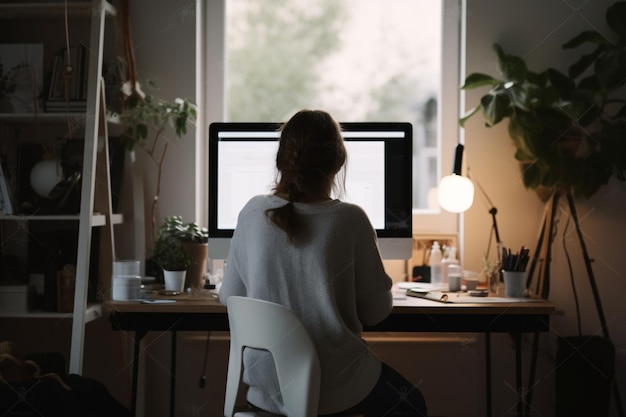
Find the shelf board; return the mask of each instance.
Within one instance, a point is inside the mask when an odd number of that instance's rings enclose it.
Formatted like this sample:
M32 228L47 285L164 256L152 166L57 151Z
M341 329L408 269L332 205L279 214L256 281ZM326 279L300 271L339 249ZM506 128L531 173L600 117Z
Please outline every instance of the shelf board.
M65 2L61 1L37 1L21 2L11 1L9 2L0 3L0 20L9 19L57 18L64 15L65 11ZM88 1L79 1L75 2L67 2L67 10L68 16L88 18L92 17L92 2ZM116 16L116 10L109 2L105 2L104 5L107 16Z
M77 214L75 215L0 215L0 220L25 221L79 221L81 217ZM106 225L106 217L102 214L94 213L92 220L92 226L97 227ZM111 216L113 225L115 225L123 223L123 214L114 214Z
M36 114L32 113L0 113L0 121L4 121L16 123L32 123L36 120L42 122L52 122L63 121L68 119L77 120L85 120L85 112L71 112L67 113L61 112L58 113L54 112L41 112Z
M16 318L39 319L73 319L73 313L69 312L59 312L37 311L29 311L27 312L0 312L0 318ZM102 304L96 303L87 306L85 313L85 322L90 322L102 317Z
M104 215L95 213L92 222L93 227L105 226L106 224L106 218ZM123 214L112 214L111 217L112 224L115 225L122 224L123 222Z

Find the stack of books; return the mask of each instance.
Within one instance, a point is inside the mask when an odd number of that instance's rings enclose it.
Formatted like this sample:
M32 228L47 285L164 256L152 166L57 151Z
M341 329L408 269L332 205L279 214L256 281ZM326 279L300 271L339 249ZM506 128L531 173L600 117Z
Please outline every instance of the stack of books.
M77 47L70 47L69 50L65 49L55 56L53 63L48 95L45 105L45 112L84 112L86 108L87 85L88 71L88 50L86 46L81 44Z

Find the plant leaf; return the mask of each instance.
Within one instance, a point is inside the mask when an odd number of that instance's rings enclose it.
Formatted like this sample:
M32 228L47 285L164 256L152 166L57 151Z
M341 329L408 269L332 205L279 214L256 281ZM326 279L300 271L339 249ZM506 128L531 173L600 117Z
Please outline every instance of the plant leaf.
M476 106L465 114L464 116L459 119L459 123L461 127L464 127L466 121L479 111L481 107L482 106L478 105Z
M626 2L617 2L612 5L607 9L606 16L606 20L609 27L614 31L622 38L626 38Z
M619 87L624 81L626 74L626 50L622 49L612 48L597 59L595 67L595 72L605 89L610 91Z
M551 84L557 91L560 97L566 100L571 99L573 93L576 87L576 85L574 81L560 72L551 68L547 70L547 74Z
M502 90L493 90L489 93L481 98L481 107L483 115L485 118L488 126L492 126L500 122L503 118L511 115L512 111L510 106L511 102L510 98L506 91Z
M596 44L600 45L604 45L609 44L608 40L597 31L583 31L569 41L562 45L562 49L570 49L575 48L587 42Z
M569 69L569 76L574 79L581 75L581 74L587 70L603 52L606 46L602 45L596 48L591 54L583 55L581 57L578 61L571 65Z
M497 43L493 46L497 53L499 60L499 67L503 74L505 81L521 81L525 79L528 71L527 66L524 60L518 56L506 54Z
M496 79L491 76L485 74L479 73L472 73L466 78L464 83L461 87L462 90L467 90L476 88L484 86L492 86L496 85L502 81Z

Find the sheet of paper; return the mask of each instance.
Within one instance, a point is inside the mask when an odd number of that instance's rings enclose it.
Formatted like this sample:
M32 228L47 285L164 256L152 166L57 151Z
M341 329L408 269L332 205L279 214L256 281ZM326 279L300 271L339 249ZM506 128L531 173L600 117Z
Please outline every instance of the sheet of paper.
M475 297L463 292L430 291L417 288L409 288L406 293L408 296L427 299L444 303L478 303L482 304L493 303L517 303L538 302L542 301L541 299L529 298L513 298L492 296L486 297Z

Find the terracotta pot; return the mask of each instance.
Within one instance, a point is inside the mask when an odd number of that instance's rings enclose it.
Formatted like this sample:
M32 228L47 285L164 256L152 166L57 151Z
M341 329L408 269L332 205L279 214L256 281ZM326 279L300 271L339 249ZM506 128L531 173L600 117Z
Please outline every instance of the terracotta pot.
M182 242L184 248L190 255L192 259L191 265L188 267L185 286L194 289L200 289L204 288L205 280L205 275L207 266L208 252L208 243L198 243Z

